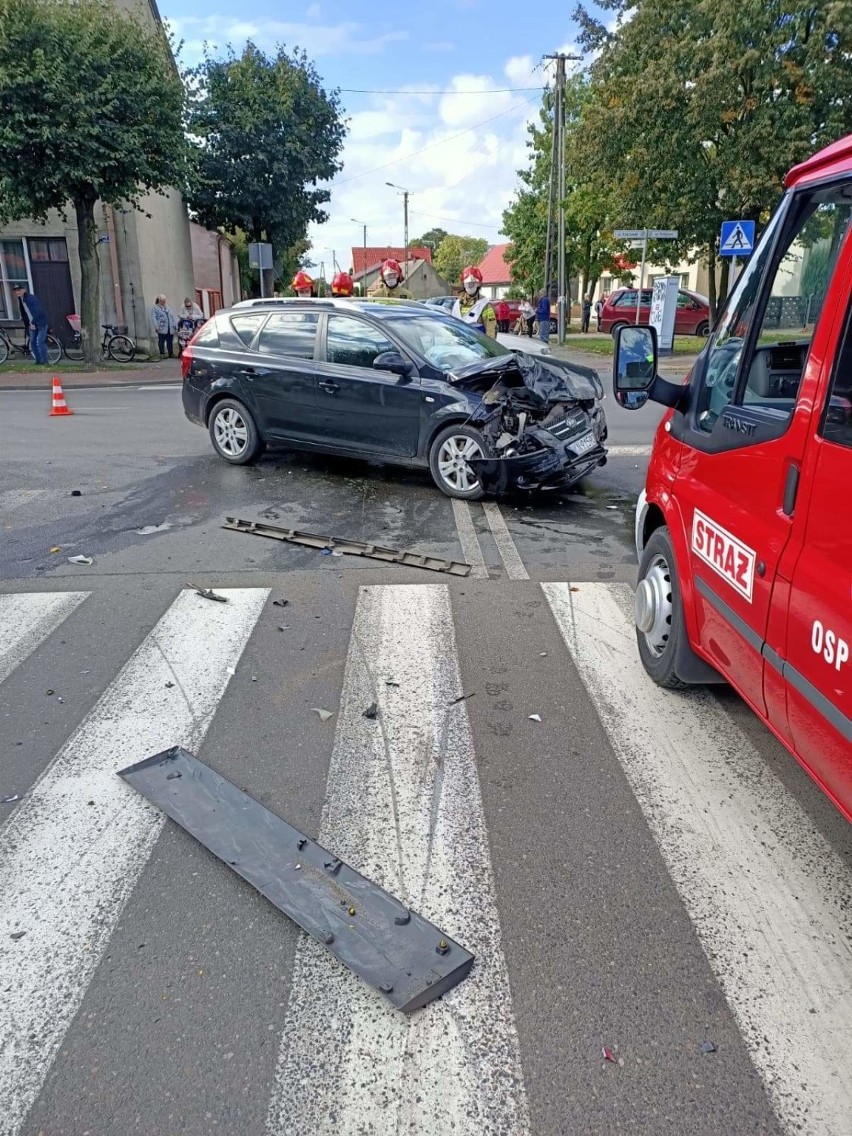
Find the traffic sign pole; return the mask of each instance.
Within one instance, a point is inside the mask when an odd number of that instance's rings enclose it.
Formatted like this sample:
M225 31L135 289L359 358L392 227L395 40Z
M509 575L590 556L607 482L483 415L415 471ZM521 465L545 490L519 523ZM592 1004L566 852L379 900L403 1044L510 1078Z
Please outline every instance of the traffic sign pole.
M640 320L640 314L641 296L644 283L644 278L647 256L647 243L649 239L660 240L674 240L679 236L679 230L646 229L637 230L614 230L613 235L618 240L641 241L642 255L640 272L639 287L637 293L635 323L638 324Z

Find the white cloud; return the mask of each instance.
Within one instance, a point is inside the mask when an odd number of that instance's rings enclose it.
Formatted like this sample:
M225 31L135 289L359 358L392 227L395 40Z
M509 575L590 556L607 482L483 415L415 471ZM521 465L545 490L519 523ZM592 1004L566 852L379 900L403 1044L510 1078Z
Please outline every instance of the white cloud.
M310 57L350 54L366 55L382 53L391 44L407 40L410 34L403 30L391 30L378 33L365 25L350 21L337 24L324 24L307 21L319 19L319 5L312 5L305 13L306 21L248 20L215 15L183 17L166 21L177 40L184 39L183 61L191 63L202 56L205 43L215 50L250 39L263 49L268 50L280 44L304 49Z
M456 232L485 237L491 243L501 243L502 212L509 204L517 184L516 170L527 164L526 124L538 114L539 96L533 91L524 94L496 93L496 89L508 86L534 86L546 79L530 56L511 57L494 75L458 73L441 90L472 91L477 93L452 95L443 93L370 97L365 109L352 113L341 175L331 187L330 220L323 226L312 226L313 260L325 262L326 272L330 273L332 248L341 266L350 267L352 247L362 244L362 229L349 218L368 225L367 240L372 247L403 244L403 202L397 191L384 183L390 181L410 189L410 239L436 226ZM415 85L418 92L426 90L422 83Z

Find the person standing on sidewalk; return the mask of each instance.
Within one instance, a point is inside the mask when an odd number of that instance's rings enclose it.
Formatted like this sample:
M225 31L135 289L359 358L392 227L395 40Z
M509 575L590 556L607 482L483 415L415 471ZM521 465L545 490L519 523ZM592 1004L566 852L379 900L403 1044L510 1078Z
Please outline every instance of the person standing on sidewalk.
M526 334L529 338L533 338L534 332L535 310L529 300L525 299L521 302L520 314L525 324L525 329L521 329L521 334Z
M581 308L581 333L588 333L589 328L592 306L591 295L587 293L583 296Z
M177 329L177 321L174 313L167 305L166 295L158 295L151 311L151 325L158 337L158 345L160 358L173 357L174 334Z
M602 298L599 298L596 302L594 306L597 324L597 331L600 332L601 326L602 311L604 306L604 302Z
M18 301L21 317L26 330L31 352L36 363L43 366L48 364L46 341L48 330L48 318L45 310L36 296L21 285L12 289Z
M538 302L536 310L536 315L539 325L539 338L545 344L549 343L550 333L550 313L551 301L548 293L545 289Z

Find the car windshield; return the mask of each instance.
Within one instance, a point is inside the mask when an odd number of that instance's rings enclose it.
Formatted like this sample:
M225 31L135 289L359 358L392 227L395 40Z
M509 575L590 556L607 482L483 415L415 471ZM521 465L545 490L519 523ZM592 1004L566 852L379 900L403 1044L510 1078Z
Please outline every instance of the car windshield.
M447 373L455 368L481 360L509 354L507 348L458 321L438 318L434 316L416 316L407 314L388 318L387 322L408 347L442 372Z

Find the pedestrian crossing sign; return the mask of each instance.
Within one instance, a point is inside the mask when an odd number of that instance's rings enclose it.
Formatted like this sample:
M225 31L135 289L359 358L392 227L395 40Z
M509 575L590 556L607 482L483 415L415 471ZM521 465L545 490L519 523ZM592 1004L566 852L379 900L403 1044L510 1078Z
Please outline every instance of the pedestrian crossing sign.
M754 248L755 222L746 220L735 220L722 222L720 237L720 256L744 257L750 255Z

